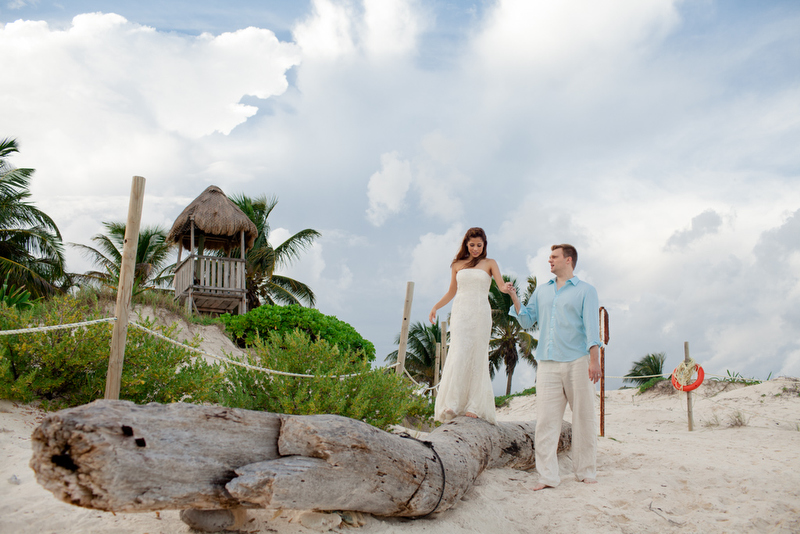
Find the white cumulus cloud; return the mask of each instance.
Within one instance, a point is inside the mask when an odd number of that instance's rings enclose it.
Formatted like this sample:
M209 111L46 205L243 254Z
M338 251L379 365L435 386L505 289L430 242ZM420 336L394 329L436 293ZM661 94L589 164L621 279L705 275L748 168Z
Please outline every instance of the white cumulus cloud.
M368 191L369 206L367 210L367 219L375 226L381 226L390 215L400 212L404 204L404 199L413 179L410 162L400 159L397 151L381 155L381 170L375 173L369 178Z
M89 13L76 16L67 30L53 30L44 22L18 21L0 28L0 46L5 52L0 62L3 71L16 74L0 78L0 91L5 95L3 108L13 110L14 115L47 114L51 127L70 129L69 122L114 121L119 128L130 128L132 123L163 129L191 138L218 132L226 134L258 111L239 102L246 95L265 98L283 93L287 89L286 70L299 63L299 50L294 44L280 42L271 31L252 27L215 36L206 33L196 37L163 32L130 22L116 14Z

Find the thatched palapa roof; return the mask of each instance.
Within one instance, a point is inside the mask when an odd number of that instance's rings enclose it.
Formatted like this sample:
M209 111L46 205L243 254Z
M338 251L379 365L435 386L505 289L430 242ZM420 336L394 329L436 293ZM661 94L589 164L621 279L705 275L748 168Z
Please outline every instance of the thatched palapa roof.
M189 251L192 247L190 241L191 219L194 218L195 234L195 240L204 235L204 248L209 249L215 249L229 251L231 247L238 247L240 243L240 232L244 229L246 242L245 249L251 248L257 236L258 231L255 225L236 204L231 201L220 188L212 185L187 206L178 217L172 227L167 238L168 243L179 243Z

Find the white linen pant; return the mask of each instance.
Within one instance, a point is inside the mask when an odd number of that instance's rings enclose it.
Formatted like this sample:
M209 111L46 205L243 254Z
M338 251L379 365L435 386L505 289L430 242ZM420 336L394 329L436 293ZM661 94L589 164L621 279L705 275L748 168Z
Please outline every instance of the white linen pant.
M596 478L596 427L594 409L595 388L588 375L589 355L570 362L539 361L537 368L536 393L537 417L535 440L535 459L536 469L539 474L539 483L555 487L560 483L557 449L566 405L568 402L573 413L572 422L572 434L571 457L576 478L580 481Z

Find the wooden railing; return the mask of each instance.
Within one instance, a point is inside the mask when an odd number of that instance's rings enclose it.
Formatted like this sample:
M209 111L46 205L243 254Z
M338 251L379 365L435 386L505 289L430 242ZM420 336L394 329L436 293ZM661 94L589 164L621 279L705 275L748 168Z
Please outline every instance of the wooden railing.
M176 298L184 295L191 289L196 292L207 294L228 294L232 291L241 291L245 289L245 260L241 259L225 258L210 256L200 256L191 254L178 265L175 272L174 283Z

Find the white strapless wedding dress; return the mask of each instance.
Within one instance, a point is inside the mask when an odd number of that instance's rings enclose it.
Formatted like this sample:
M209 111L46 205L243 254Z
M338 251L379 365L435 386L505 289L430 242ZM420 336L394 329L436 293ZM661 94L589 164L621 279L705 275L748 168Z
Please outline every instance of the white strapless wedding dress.
M480 268L472 268L459 270L456 275L457 291L453 304L450 319L450 343L435 404L435 419L439 421L447 421L470 412L492 423L496 422L494 398L488 364L488 347L492 324L488 293L491 282L491 276Z

